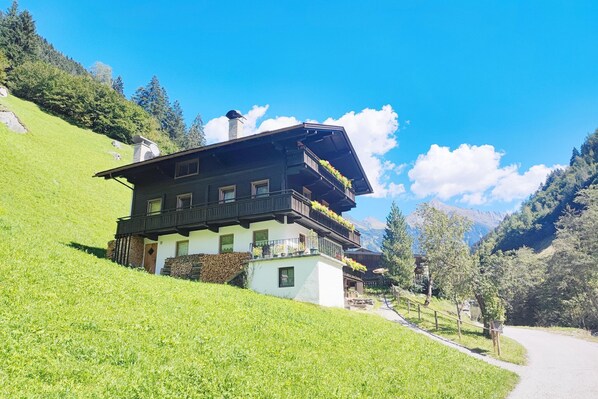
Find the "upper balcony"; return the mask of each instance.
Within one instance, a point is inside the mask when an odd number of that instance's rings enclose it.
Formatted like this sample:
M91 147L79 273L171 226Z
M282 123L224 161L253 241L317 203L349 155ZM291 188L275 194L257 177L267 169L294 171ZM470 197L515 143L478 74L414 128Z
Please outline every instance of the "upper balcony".
M338 202L343 210L347 210L355 207L355 192L352 188L347 186L325 167L320 162L322 161L315 154L306 147L293 152L288 155L289 174L298 175L298 184L310 187L315 187L315 189L326 194L328 203Z
M313 209L309 200L302 195L292 190L287 190L263 196L236 199L235 201L195 205L189 208L168 210L157 213L132 216L119 219L116 236L119 237L134 234L142 235L155 239L160 235L176 233L188 236L190 231L207 229L218 233L219 227L238 225L249 229L250 223L274 219L284 224L285 216L288 223L297 223L315 231L322 236L328 236L341 244L346 248L360 246L360 232L342 225L328 216Z

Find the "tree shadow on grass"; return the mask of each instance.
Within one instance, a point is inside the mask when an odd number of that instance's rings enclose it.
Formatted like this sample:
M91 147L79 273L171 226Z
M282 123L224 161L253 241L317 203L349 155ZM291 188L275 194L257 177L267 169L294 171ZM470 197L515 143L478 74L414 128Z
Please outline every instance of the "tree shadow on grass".
M489 350L480 348L471 348L470 350L475 353L484 355L485 354L489 353Z
M92 255L98 258L102 259L106 259L106 250L105 248L93 247L71 241L67 246Z

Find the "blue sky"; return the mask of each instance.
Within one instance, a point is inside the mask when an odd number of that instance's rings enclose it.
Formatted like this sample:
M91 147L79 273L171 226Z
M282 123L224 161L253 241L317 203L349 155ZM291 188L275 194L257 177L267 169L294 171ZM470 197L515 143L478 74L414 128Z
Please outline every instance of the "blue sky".
M350 133L382 198L360 198L352 216L384 218L392 198L408 214L418 203L436 197L448 203L487 210L513 210L553 166L568 163L572 147L580 145L586 135L598 128L598 2L477 2L389 1L363 2L340 1L252 2L62 1L24 0L19 4L33 13L39 32L62 51L88 67L98 60L112 66L115 75L123 75L127 95L157 74L172 99L179 99L189 121L199 112L206 122L212 120L212 137L219 136L219 118L232 107L246 114L253 108L255 130L296 120L344 122L354 129ZM1 1L4 10L11 2Z

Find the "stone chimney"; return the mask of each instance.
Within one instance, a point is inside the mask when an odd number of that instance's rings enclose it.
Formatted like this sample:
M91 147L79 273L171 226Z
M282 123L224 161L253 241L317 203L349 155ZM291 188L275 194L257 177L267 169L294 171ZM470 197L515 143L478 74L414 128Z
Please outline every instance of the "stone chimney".
M152 141L139 135L133 137L134 148L133 163L140 162L151 159L155 157L159 156L160 152L157 145Z
M241 119L245 119L238 111L232 110L227 112L226 116L229 120L229 140L233 140L238 138L242 136L243 130L243 123Z

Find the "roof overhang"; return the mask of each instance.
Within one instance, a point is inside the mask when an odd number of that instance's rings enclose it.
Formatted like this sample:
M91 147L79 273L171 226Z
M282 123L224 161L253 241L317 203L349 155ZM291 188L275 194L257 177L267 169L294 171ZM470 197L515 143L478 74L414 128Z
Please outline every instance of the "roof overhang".
M222 151L234 151L243 148L275 143L294 142L302 142L312 150L319 158L329 160L342 174L353 180L353 187L357 195L373 193L371 185L344 128L340 126L306 123L296 125L248 136L157 157L144 161L130 164L96 173L93 177L102 177L107 179L123 177L128 179L132 176L144 171L152 169L162 164L202 154L215 154Z

